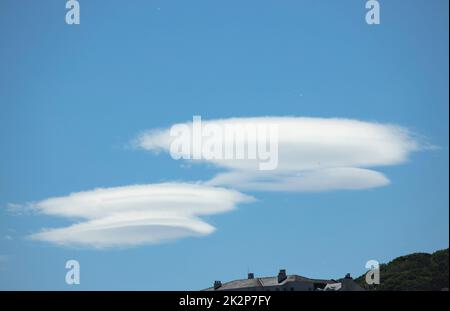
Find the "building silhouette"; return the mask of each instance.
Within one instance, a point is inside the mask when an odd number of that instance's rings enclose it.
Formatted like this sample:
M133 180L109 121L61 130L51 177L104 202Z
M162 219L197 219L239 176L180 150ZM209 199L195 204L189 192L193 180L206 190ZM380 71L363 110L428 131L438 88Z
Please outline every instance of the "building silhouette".
M223 283L220 281L215 281L212 287L204 289L206 291L364 291L364 289L355 282L349 273L343 278L338 280L316 279L312 279L297 275L287 275L285 269L281 269L277 276L269 277L255 277L254 273L248 273L248 277L245 279L241 279Z

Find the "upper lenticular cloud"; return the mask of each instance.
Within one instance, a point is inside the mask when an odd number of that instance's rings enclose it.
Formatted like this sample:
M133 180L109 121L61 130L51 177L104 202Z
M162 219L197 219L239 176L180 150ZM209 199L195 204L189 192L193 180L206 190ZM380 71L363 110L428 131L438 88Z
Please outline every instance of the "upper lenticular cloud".
M214 227L198 218L203 215L217 214L233 210L237 204L251 201L252 198L236 191L196 184L180 183L166 183L162 184L139 185L120 187L95 189L90 191L74 193L64 197L51 198L41 201L29 204L29 207L45 214L70 218L80 218L81 222L66 227L49 229L30 235L32 239L45 241L63 245L76 245L100 248L119 246L130 246L154 243L190 236L202 236L214 232Z
M388 184L389 180L381 173L368 169L372 167L401 164L406 161L410 153L419 149L419 145L408 130L400 126L346 119L329 118L279 117L257 117L253 118L238 118L203 121L202 127L211 124L238 124L244 131L244 135L247 124L276 124L278 129L278 165L275 170L266 172L258 172L258 160L246 159L202 159L231 170L213 177L207 184L224 185L247 190L282 191L321 191L343 189L360 189L378 187ZM147 150L156 151L160 150L169 151L174 138L170 136L170 128L165 130L151 131L140 135L137 140L138 146ZM225 140L224 145L235 143L233 141Z

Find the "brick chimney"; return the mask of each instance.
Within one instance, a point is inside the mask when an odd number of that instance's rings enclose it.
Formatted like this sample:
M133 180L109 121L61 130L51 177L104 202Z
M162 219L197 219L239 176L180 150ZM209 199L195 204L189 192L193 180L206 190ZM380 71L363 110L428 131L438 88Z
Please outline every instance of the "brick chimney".
M279 273L278 274L278 283L280 283L287 279L286 270L284 269L280 269Z
M248 273L248 279L254 279L254 273Z
M221 281L217 280L215 281L214 282L214 290L216 290L222 286L222 285Z

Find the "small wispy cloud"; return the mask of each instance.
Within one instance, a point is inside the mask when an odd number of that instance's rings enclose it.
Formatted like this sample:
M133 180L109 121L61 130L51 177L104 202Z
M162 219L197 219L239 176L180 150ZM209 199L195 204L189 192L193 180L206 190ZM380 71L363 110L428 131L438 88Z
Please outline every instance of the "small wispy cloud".
M5 240L9 241L13 239L14 238L10 235L5 235L4 237L3 235L3 240Z
M32 213L32 211L27 204L8 203L7 202L6 209L10 214L18 216L25 215L31 213Z

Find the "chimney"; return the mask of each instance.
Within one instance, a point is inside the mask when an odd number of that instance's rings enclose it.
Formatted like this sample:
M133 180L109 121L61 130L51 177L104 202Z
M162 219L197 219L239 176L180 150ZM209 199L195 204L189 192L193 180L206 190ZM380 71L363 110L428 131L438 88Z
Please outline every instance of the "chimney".
M254 279L254 273L248 273L248 279Z
M214 290L216 290L222 286L222 285L221 281L216 280L214 283Z
M278 283L280 283L287 279L286 271L285 269L280 269L279 273L278 274Z

